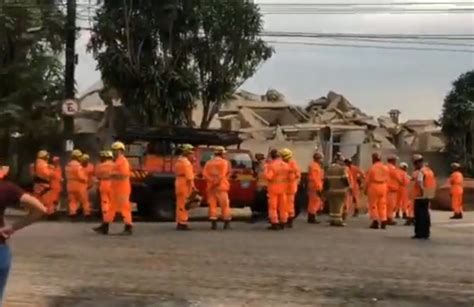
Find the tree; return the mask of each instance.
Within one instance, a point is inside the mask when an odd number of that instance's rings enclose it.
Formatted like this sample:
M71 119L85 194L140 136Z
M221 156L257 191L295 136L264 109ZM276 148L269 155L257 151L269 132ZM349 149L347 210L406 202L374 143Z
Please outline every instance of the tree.
M447 151L453 161L457 161L462 163L470 174L474 176L474 70L462 74L453 84L453 87L446 97L444 102L443 111L441 119L442 126L442 130L447 139Z
M188 124L190 113L194 106L194 99L197 89L191 68L187 40L187 25L182 12L188 7L178 6L174 0L121 0L117 1L109 0L104 2L103 7L98 11L94 26L94 33L90 42L90 49L98 63L105 86L113 88L118 91L125 106L132 114L137 122L147 125L157 125L162 124L179 125Z
M200 127L207 128L223 103L249 78L253 76L260 65L272 56L273 50L259 36L263 27L262 16L257 5L247 1L202 0L195 2L194 16L189 18L195 18L194 22L189 23L193 26L192 51L192 56L198 81L200 96L203 106L203 115Z
M55 0L36 1L30 0L5 2L0 0L0 130L4 137L15 131L20 133L30 140L57 133L60 124L55 103L63 97L63 67L58 56L63 49L63 27L64 17L59 9Z

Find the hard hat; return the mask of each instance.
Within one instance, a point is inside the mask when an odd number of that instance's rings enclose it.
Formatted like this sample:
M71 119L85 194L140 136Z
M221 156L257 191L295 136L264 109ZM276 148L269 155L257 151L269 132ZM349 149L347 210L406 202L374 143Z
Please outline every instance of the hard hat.
M37 158L40 159L45 159L49 157L49 153L45 150L40 150L37 154Z
M112 150L125 150L125 146L122 142L116 141L118 142L114 142L111 147Z
M105 153L105 156L103 157L109 158L113 158L113 152L109 150L105 151L104 155Z
M408 164L404 162L401 162L400 165L400 167L404 169L408 169Z
M420 154L416 154L412 156L414 157L411 159L415 162L422 160L423 160L423 156Z
M89 161L90 160L90 156L87 154L83 154L81 157L81 161Z
M324 157L322 153L318 152L316 152L313 154L313 158L318 159L322 159Z
M80 150L76 149L72 151L71 156L73 158L80 158L82 156L82 152Z
M99 152L99 156L102 157L106 157L106 152L107 151L103 150Z
M462 166L458 163L452 163L451 166L451 168L456 169L461 167Z
M346 163L352 163L352 159L350 158L345 158L344 161Z
M372 159L376 159L381 160L382 156L380 152L374 152L372 155Z
M289 159L293 157L293 154L291 150L287 148L284 148L280 150L280 154L283 159Z
M398 160L398 157L394 154L392 154L387 157L387 161L394 161Z
M59 162L60 160L61 159L57 156L54 156L52 159L53 162Z
M190 153L194 151L194 146L193 146L190 144L183 144L181 147L182 152L185 153Z
M221 146L218 146L214 148L214 153L217 154L222 154L226 153L226 151L225 147Z

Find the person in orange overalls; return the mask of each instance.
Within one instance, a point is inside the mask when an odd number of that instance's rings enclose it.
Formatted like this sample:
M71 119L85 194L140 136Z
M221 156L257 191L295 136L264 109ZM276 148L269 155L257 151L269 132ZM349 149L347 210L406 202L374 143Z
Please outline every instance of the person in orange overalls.
M63 180L62 168L61 167L60 158L56 156L52 158L52 165L50 165L51 171L52 169L51 186L51 202L53 205L53 214L59 204L61 196Z
M454 215L449 219L463 219L463 194L464 190L463 187L464 179L463 175L461 171L461 165L458 163L451 163L451 167L453 171L449 178L450 192L452 208Z
M386 229L387 215L386 203L387 199L387 184L389 177L389 171L386 165L381 162L381 153L373 153L372 158L373 164L367 172L365 191L368 197L369 214L372 221L370 228L375 229L381 228Z
M409 191L409 187L411 178L408 174L408 164L403 162L402 162L399 169L400 183L397 200L398 206L398 210L403 212L403 216L406 220L404 225L409 226L413 224L413 205L410 199Z
M192 161L194 160L194 147L189 144L184 144L179 149L179 157L176 162L174 168L176 178L175 181L176 207L176 222L177 224L176 229L180 231L185 231L190 230L188 223L189 216L186 207L186 202L191 193L196 190L194 181L195 177Z
M364 174L360 168L352 163L352 160L348 158L344 162L348 168L350 179L349 179L351 186L351 191L349 201L347 208L347 212L349 212L349 208L352 208L353 213L353 217L357 217L360 212L360 188L361 184L364 179Z
M101 161L96 168L96 177L99 181L99 189L101 204L102 217L103 223L99 226L92 229L97 233L107 235L109 231L108 212L111 205L112 197L111 177L115 166L113 160L113 153L110 151L102 151L100 154Z
M230 229L230 222L232 218L231 214L230 203L228 192L230 188L230 184L228 179L230 171L230 163L223 157L226 152L225 147L219 146L214 149L214 157L205 164L203 171L203 175L206 180L207 188L207 193L209 208L209 218L211 222L211 229L217 229L217 204L221 209L221 215L224 222L224 229Z
M320 222L315 219L318 211L322 210L322 197L323 187L324 171L322 167L322 160L323 156L320 152L313 153L313 161L310 165L308 171L308 207L307 209L308 213L307 222L310 224L317 224Z
M390 155L387 159L387 166L389 173L388 183L387 188L388 188L387 195L387 225L397 225L396 221L394 220L395 212L397 206L397 202L400 185L400 174L397 167L397 163L398 157L394 155Z
M293 228L293 221L295 217L295 200L301 178L301 171L295 159L293 159L293 153L289 148L283 148L280 152L283 161L288 164L289 170L289 174L286 193L286 200L288 215L287 228Z
M413 174L413 178L414 182L412 194L414 203L414 231L415 233L412 239L429 239L430 235L430 231L431 221L429 209L431 199L434 198L436 189L436 178L434 172L424 163L424 159L422 155L417 154L413 156L413 162L415 170Z
M95 178L95 170L94 166L90 161L90 156L87 154L83 154L81 158L81 163L84 169L87 176L87 190L91 190L93 187Z
M77 212L79 208L79 204L83 205L82 206L84 217L89 217L91 214L91 208L87 194L87 185L88 179L84 169L81 164L80 160L82 156L82 152L79 150L73 150L71 154L71 161L67 164L66 169L67 190L69 203L69 215L72 220L75 220L77 217Z
M33 169L33 180L34 184L33 189L33 195L41 201L45 206L49 217L54 213L54 205L52 201L52 197L51 180L53 176L53 172L48 163L50 156L48 152L44 150L38 152L36 161L35 161Z
M286 198L286 194L290 169L287 163L283 162L277 149L272 149L269 154L271 160L265 169L265 177L268 183L267 191L268 193L268 214L271 225L268 229L273 230L279 230L284 228L288 221L288 214Z
M132 211L130 199L131 191L131 185L130 178L131 172L129 163L124 154L125 152L125 145L121 142L114 142L111 147L114 159L114 166L110 177L111 179L111 186L112 194L110 205L103 223L111 224L114 221L117 211L121 214L124 224L124 229L121 235L132 235L133 231Z

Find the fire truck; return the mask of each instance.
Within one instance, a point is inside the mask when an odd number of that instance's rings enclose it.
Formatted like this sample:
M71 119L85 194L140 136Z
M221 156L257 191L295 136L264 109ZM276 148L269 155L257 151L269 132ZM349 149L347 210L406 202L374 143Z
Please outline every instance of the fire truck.
M178 156L174 153L181 144L190 144L196 147L194 168L196 176L196 186L203 197L202 206L206 206L206 183L202 174L203 167L208 160L212 158L213 152L212 146L225 146L227 150L226 157L229 161L232 168L230 176L230 187L229 196L232 207L242 208L249 206L254 211L259 210L264 211L266 207L265 200L257 196L257 175L254 169L253 157L250 151L240 148L242 140L237 132L207 129L200 129L181 127L158 127L154 128L131 127L117 137L126 144L126 155L130 163L132 174L131 178L132 186L131 201L137 204L137 208L139 215L151 220L171 220L175 219L174 165Z

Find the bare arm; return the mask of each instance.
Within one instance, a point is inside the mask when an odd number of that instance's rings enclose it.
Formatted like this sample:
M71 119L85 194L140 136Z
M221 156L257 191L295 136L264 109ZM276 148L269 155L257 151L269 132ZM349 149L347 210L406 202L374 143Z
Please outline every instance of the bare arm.
M15 231L19 230L41 219L46 213L46 209L40 201L34 197L26 193L21 196L20 201L26 208L30 212L27 216L16 222L11 226L12 230Z

